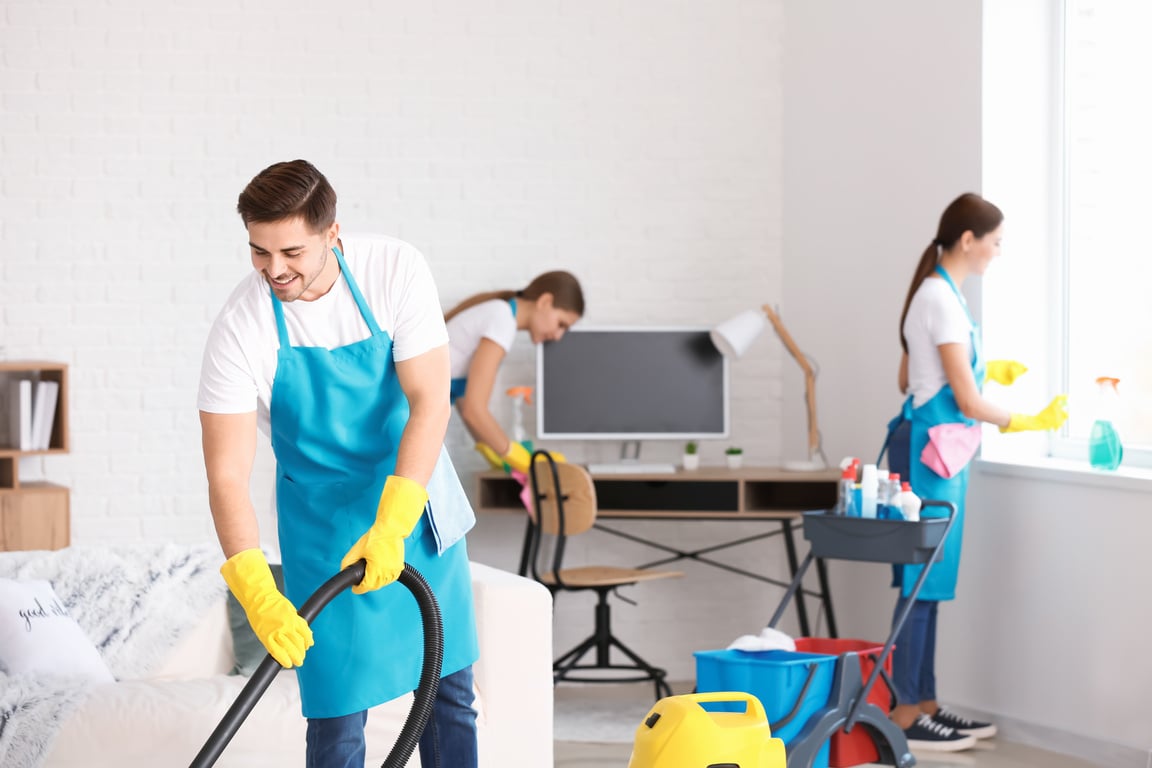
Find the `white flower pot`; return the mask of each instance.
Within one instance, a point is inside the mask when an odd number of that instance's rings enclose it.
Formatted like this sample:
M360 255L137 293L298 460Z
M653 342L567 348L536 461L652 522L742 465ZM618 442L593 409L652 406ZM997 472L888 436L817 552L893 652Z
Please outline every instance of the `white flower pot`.
M738 469L742 467L743 455L741 454L726 454L726 458L727 464L730 469Z
M699 454L683 454L682 461L683 468L686 470L698 470L700 463L700 458Z

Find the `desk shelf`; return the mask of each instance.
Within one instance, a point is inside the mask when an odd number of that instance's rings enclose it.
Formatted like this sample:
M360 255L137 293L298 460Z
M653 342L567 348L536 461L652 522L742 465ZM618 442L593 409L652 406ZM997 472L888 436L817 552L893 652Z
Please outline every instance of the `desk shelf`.
M600 516L608 517L663 518L772 519L818 509L826 509L835 505L839 472L835 470L792 472L766 467L750 467L734 470L716 467L690 471L680 470L672 474L617 474L593 476ZM519 483L504 473L492 470L477 474L478 512L507 511L522 511Z

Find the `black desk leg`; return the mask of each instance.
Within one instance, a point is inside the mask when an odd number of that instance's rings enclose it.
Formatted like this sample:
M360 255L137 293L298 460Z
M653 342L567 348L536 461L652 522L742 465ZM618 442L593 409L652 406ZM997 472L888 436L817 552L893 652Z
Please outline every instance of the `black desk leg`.
M830 587L828 581L827 569L825 560L817 557L816 562L818 578L820 586L822 601L828 626L828 637L833 638L838 638L838 633L833 610Z
M793 537L794 531L791 520L784 518L781 522L785 534L784 538L791 577L795 578L798 568L796 545ZM811 637L802 583L797 590L795 597L801 637Z

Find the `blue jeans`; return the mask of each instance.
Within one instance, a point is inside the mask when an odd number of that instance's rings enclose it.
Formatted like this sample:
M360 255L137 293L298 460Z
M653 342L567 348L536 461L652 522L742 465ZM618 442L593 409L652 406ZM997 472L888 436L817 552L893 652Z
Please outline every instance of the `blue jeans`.
M348 715L332 718L311 718L307 719L306 744L306 768L362 768L365 764L365 748L364 728L367 718L367 710Z
M431 716L419 743L421 765L425 768L440 768L445 765L454 768L477 768L476 713L472 706L474 700L472 667L468 666L441 679ZM364 768L366 751L364 733L367 711L334 718L310 718L307 722L306 768Z
M911 705L936 699L935 655L938 601L915 600L895 642L895 648L892 653L892 677L897 696L897 705ZM892 621L894 626L908 599L899 596Z
M472 667L468 666L441 679L432 715L419 742L419 751L422 768L477 768L478 762L476 723L476 713L473 707L474 696Z

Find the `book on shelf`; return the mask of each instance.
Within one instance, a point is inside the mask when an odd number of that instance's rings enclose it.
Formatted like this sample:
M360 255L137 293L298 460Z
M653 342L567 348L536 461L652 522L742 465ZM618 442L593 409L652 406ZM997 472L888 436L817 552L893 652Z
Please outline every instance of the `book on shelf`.
M31 440L32 450L45 450L49 449L60 386L57 381L41 380L36 385L31 427Z
M8 392L8 433L6 437L7 446L17 450L32 450L32 381L27 379L15 379L9 381Z

